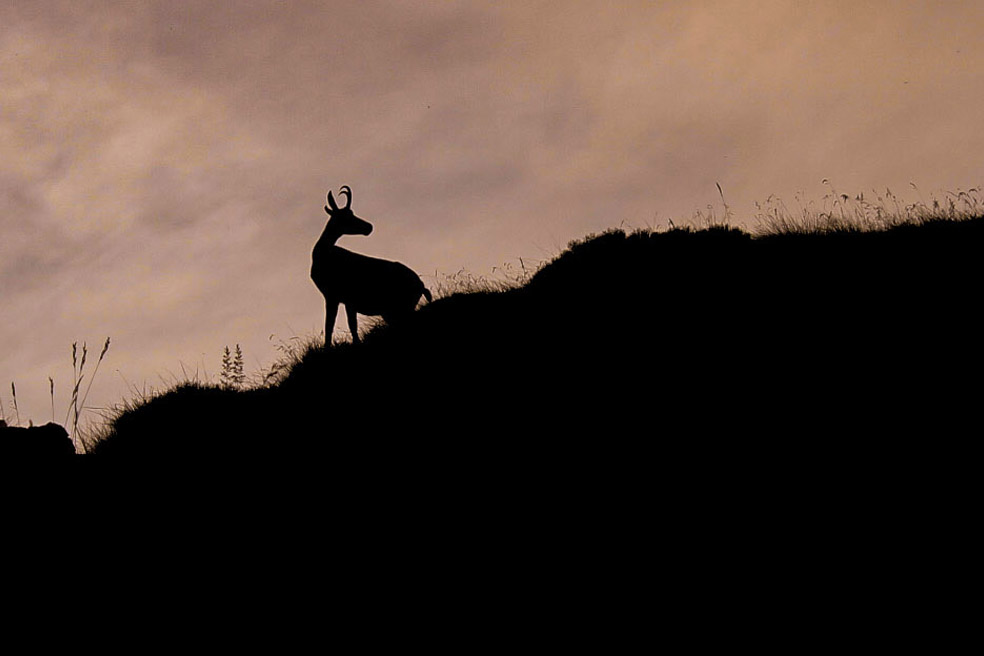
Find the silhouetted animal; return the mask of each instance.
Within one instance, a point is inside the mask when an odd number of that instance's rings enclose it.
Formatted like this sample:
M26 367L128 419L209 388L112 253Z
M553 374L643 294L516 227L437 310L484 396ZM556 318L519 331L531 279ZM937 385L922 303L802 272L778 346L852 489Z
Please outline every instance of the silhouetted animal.
M21 458L25 457L44 458L75 456L75 450L66 430L61 426L54 423L49 423L39 427L31 427L27 428L7 426L4 421L0 419L0 454L10 458Z
M430 302L432 297L417 274L401 263L361 255L336 246L336 241L343 235L369 235L373 228L371 224L355 215L351 209L352 193L348 185L340 188L340 195L348 196L345 208L338 208L330 190L327 195L327 204L324 209L330 218L312 253L311 277L326 301L325 344L330 345L339 303L345 305L348 324L354 342L359 342L357 327L357 314L380 316L388 323L399 321L413 312L422 295Z

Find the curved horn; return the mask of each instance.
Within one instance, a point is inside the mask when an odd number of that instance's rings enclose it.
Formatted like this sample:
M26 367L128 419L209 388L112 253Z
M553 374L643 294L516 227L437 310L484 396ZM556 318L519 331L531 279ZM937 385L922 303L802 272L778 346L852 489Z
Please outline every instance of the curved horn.
M330 206L331 211L337 211L338 209L337 205L332 195L331 190L327 194L327 202L329 207L326 207L326 210L328 210Z
M340 195L344 195L347 196L347 203L345 209L349 209L352 201L352 193L350 187L344 184L340 189Z

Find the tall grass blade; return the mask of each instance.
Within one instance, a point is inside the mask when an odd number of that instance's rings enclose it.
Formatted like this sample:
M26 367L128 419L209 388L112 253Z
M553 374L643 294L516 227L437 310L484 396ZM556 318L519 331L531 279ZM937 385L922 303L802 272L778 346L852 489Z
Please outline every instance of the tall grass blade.
M17 401L16 390L14 382L12 380L11 385L13 401L13 408L15 415L15 420L17 425L21 424L20 423L19 412Z
M83 411L85 408L85 403L97 372L102 361L110 345L110 339L108 336L90 377L90 379L86 389L83 395L81 404Z

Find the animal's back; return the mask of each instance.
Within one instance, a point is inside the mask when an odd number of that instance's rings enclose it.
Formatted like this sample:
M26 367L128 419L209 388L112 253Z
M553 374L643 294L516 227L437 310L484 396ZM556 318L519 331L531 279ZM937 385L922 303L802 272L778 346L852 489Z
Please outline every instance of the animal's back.
M312 279L325 296L331 295L352 310L360 314L374 316L402 314L413 310L422 295L429 299L430 295L418 275L403 263L362 255L336 246L332 248L328 257L319 257L317 245L313 254Z
M351 305L355 311L366 315L383 316L407 313L414 309L425 290L423 282L413 270L399 262L370 259L376 262L367 275L352 281L352 285L347 290L352 297L347 301L343 299L347 306Z

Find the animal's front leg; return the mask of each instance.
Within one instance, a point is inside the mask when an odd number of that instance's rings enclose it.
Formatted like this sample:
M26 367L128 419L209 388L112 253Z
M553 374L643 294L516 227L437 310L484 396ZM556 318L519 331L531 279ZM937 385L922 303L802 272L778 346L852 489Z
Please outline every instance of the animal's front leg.
M346 312L348 324L352 337L353 343L359 343L359 339L357 319L357 312L348 305L346 305Z
M325 342L325 347L331 346L334 326L339 304L336 302L333 303L326 300Z

